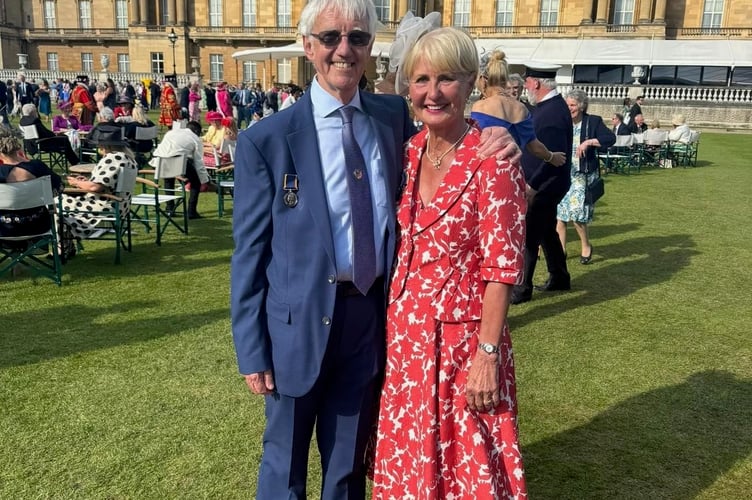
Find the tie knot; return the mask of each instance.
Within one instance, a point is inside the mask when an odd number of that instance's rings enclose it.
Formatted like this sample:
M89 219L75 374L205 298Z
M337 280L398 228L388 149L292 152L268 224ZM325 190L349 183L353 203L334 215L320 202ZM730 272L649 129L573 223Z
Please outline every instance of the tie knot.
M354 113L356 108L349 106L344 106L339 109L342 118L343 124L352 123Z

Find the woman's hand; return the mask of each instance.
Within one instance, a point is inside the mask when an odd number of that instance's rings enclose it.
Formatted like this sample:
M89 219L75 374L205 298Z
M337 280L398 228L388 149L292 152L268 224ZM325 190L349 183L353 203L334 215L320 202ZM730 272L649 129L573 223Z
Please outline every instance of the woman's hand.
M468 407L472 410L480 412L486 412L496 407L500 401L499 372L499 364L498 354L488 354L479 350L474 357L468 376L466 388L466 396Z
M576 155L580 158L584 158L588 147L600 147L600 143L595 139L587 139L579 144L576 150Z

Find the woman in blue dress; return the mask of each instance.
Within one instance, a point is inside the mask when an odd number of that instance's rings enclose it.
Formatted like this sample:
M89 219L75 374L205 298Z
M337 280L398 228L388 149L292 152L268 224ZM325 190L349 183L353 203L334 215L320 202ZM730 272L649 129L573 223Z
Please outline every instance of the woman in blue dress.
M39 100L38 108L39 114L44 116L46 122L49 122L50 117L51 113L51 102L50 87L48 81L43 79L37 91L37 95Z
M566 240L567 222L572 222L581 242L580 263L585 265L591 263L593 248L590 242L588 226L592 221L595 203L587 197L587 186L593 183L600 174L597 153L598 149L614 145L616 138L614 134L604 123L600 116L587 114L588 98L586 93L580 89L572 89L565 97L573 122L573 131L571 181L570 189L557 207L557 232L566 254Z
M507 128L519 146L538 158L557 167L563 165L566 160L565 152L552 152L541 142L536 138L532 118L527 108L513 96L507 88L508 74L508 67L504 52L496 50L481 59L480 70L477 86L483 97L472 106L471 118L475 120L482 129L491 126L502 126Z

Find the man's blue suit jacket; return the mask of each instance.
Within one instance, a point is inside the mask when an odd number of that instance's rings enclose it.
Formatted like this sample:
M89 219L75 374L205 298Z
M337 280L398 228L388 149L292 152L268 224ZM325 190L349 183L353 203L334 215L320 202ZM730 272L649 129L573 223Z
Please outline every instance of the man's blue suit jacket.
M273 369L277 391L285 396L298 397L307 393L319 375L329 336L336 298L336 272L334 246L310 95L306 92L294 106L266 118L239 135L236 152L233 218L235 249L232 259L231 284L232 329L240 371L243 375ZM387 193L396 205L402 181L403 144L415 131L404 100L398 96L361 93L362 108L371 120L385 167ZM387 225L385 271L391 270L395 249L396 230L394 212L390 211ZM298 204L291 208L284 204L284 174L298 175ZM364 371L376 372L381 366L364 367Z

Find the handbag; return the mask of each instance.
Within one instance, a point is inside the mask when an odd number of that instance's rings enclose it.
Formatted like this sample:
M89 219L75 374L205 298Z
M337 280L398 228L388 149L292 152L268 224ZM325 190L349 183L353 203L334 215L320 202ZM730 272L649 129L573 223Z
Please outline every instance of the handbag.
M593 204L601 198L605 193L605 187L604 182L601 176L598 176L593 182L588 184L586 190L586 199L589 204Z

